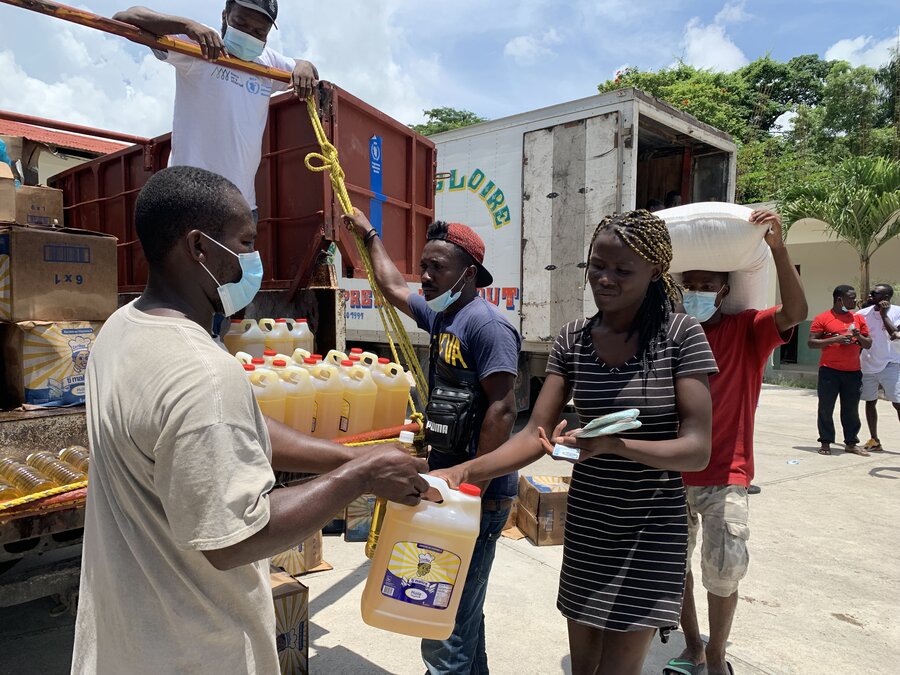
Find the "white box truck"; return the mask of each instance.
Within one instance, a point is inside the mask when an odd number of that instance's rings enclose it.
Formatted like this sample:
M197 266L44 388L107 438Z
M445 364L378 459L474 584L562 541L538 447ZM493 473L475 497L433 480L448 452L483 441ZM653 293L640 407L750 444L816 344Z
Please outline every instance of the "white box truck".
M597 223L607 214L646 207L652 199L663 201L668 193L678 193L684 202L735 200L736 148L729 135L636 89L627 88L431 136L437 146L436 219L467 223L481 235L486 243L485 266L493 273L494 285L479 292L501 308L524 338L522 384L543 376L550 345L564 323L596 312L584 282L587 246ZM355 307L347 303L347 342L380 343L384 341L376 309ZM350 292L368 290L367 280L342 278L341 285ZM428 337L407 321L414 343L425 346Z

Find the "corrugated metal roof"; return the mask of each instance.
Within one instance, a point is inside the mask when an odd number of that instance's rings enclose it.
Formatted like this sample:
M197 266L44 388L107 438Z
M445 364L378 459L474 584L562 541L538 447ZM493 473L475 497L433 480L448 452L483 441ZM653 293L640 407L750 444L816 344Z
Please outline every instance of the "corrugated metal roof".
M0 135L20 136L32 141L69 149L74 149L103 155L115 152L129 146L127 144L76 134L48 129L41 127L0 119Z

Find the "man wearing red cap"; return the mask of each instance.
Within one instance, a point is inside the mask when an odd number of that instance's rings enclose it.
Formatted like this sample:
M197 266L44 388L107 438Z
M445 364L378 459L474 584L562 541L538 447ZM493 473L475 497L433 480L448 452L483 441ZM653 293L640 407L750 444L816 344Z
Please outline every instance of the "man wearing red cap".
M345 221L361 235L371 255L377 281L387 301L416 321L417 325L431 335L429 378L430 397L426 411L426 442L430 444L429 466L432 471L453 466L476 456L491 452L509 439L516 416L514 389L521 339L517 332L496 307L479 296L476 289L489 286L494 279L484 266L484 242L470 227L458 223L432 222L420 260L422 295L411 291L365 216L356 208L353 216L345 216ZM493 562L496 544L518 490L516 473L493 480L483 492L481 530L475 547L452 636L445 641L423 640L422 655L430 674L488 673L483 610L487 580Z

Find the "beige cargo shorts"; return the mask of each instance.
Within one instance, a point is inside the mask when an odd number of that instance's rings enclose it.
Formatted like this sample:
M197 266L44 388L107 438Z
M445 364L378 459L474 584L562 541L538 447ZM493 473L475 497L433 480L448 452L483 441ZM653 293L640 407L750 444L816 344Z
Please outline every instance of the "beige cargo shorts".
M735 485L720 486L686 487L689 535L687 567L690 572L692 555L696 546L698 534L702 526L701 564L702 584L707 591L717 596L728 597L737 591L739 582L747 572L749 561L747 542L749 538L749 507L746 487Z

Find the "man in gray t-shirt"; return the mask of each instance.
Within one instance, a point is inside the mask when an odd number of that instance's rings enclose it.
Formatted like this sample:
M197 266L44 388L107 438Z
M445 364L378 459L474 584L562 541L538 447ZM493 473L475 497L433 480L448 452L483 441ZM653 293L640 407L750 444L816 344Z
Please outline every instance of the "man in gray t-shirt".
M137 199L134 223L150 268L147 287L139 299L120 309L107 321L95 343L86 372L88 428L92 454L86 511L81 581L72 673L279 673L267 559L307 539L357 496L372 492L393 501L415 505L429 485L418 475L427 466L398 447L348 448L308 437L262 415L240 364L214 342L209 333L213 312L230 314L253 300L263 274L255 244L256 226L238 189L223 176L181 165L153 175ZM275 489L273 470L322 473L318 479L292 487Z

